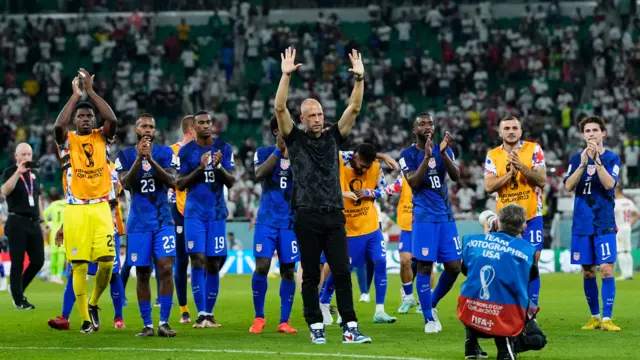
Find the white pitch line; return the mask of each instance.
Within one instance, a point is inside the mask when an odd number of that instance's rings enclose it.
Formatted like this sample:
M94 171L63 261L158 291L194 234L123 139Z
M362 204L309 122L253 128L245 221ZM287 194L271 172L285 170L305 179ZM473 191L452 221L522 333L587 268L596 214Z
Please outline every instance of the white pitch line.
M73 351L93 351L101 352L106 351L111 352L115 351L136 352L175 352L198 353L223 353L246 354L273 355L303 356L318 357L347 358L367 359L388 360L438 360L430 358L422 358L374 355L354 354L330 353L287 352L271 351L249 350L221 349L199 349L177 348L133 348L111 347L89 348L67 347L42 347L30 346L26 347L8 346L0 346L0 350L10 350L21 351L19 350L54 351L64 350Z

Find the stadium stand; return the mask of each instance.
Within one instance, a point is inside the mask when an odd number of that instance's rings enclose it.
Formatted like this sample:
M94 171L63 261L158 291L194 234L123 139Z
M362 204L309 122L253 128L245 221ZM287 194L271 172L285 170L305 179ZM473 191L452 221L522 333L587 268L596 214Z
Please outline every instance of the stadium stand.
M450 0L420 7L399 9L356 1L342 1L343 6L368 4L368 19L348 22L330 8L320 9L314 22L269 22L269 2L214 2L224 5L207 14L207 21L194 24L189 16L183 16L178 25L166 25L161 14L132 12L135 2L109 0L84 3L88 11L127 11L125 16L102 13L101 17L80 14L50 18L34 15L21 19L1 17L3 83L0 92L1 113L0 142L3 168L12 156L6 152L17 142L28 141L40 157L50 200L59 198L57 159L51 131L54 119L70 92L71 79L81 65L96 75L97 89L121 118L118 147L130 145L134 139L132 128L134 118L143 111L155 114L164 143L177 141L181 115L205 108L219 121L219 134L234 146L239 179L229 193L230 214L237 218L251 217L261 194L253 178L251 162L257 145L272 142L268 129L279 72L279 51L290 45L299 48L300 75L293 78L288 107L298 117L300 100L310 96L321 99L327 119L335 119L346 105L350 87L346 55L354 46L363 52L368 70L364 108L348 144L366 141L378 144L381 150L395 156L412 141L411 124L414 114L426 110L436 115L438 130L451 132L456 141L454 150L460 162L463 181L449 192L459 218L472 218L471 214L496 205L484 191L482 167L487 149L499 142L496 126L500 118L511 114L521 118L527 139L539 142L545 151L550 183L545 189L545 223L551 225L562 199L570 198L560 184L569 157L583 141L575 125L585 115L602 114L610 124L607 143L625 162L624 183L631 187L638 187L640 96L636 73L640 66L640 21L624 1L617 9L608 1L598 1L594 8L566 7L554 2L526 6L520 16L497 16L490 2L459 5ZM165 2L145 1L140 8L158 10L211 10L213 2ZM79 1L61 1L63 8L43 6L54 2L35 1L43 12L69 9ZM280 3L282 8L327 5L322 1ZM4 1L5 8L20 11L23 2ZM393 200L384 206L393 214ZM389 173L389 183L396 177Z

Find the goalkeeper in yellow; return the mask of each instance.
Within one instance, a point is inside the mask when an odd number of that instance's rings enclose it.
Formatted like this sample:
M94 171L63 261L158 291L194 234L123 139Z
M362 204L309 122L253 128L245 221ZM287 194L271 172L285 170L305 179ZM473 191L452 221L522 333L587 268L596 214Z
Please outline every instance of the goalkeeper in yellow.
M64 247L56 245L55 237L58 230L62 227L65 204L65 200L58 200L51 203L44 212L43 215L48 230L48 234L50 250L50 266L51 282L57 284L65 284L61 277L64 270L65 262L65 258Z

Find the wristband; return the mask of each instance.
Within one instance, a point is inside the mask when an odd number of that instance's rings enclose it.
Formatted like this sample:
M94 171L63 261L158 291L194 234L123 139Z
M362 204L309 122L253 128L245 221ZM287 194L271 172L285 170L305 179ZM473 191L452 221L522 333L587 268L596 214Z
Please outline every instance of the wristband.
M221 163L219 163L214 167L218 170L220 170L222 167Z
M364 80L364 75L356 75L355 77L355 81L360 82Z
M272 155L274 155L278 158L281 158L282 157L282 153L276 148L273 152Z

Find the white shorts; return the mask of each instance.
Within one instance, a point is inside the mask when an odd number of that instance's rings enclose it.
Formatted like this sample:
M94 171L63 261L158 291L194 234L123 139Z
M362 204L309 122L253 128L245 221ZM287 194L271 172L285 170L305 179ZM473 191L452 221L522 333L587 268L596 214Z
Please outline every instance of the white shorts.
M616 238L617 246L617 250L619 253L622 252L630 252L631 250L631 229L625 229L621 230L618 230Z

